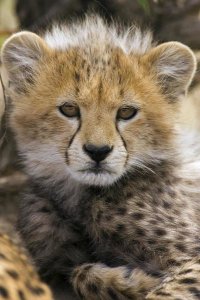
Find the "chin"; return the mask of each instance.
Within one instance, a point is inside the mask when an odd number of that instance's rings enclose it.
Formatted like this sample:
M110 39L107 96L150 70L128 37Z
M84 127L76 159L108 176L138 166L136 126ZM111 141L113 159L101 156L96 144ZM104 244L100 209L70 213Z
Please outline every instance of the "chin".
M78 181L83 184L91 186L109 186L115 183L121 176L117 174L110 173L107 171L92 172L90 171L75 171L77 172L71 171L71 176L77 181Z

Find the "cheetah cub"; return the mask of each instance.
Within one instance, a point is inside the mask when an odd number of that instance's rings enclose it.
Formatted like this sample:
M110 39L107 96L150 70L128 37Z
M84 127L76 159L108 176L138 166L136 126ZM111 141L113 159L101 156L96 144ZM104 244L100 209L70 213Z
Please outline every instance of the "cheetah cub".
M171 42L155 46L152 42L150 32L141 33L138 29L124 30L112 25L108 26L101 18L92 16L79 23L68 26L56 26L42 37L30 32L21 32L12 36L5 44L2 50L2 60L10 82L7 92L11 104L10 125L15 135L19 153L23 161L25 169L30 177L30 182L21 204L21 213L19 219L19 228L29 250L40 269L42 275L47 281L57 276L66 283L70 282L80 299L94 300L129 299L180 299L200 299L200 293L200 201L200 169L196 149L188 148L178 127L179 112L183 98L194 75L196 64L192 51L181 43Z

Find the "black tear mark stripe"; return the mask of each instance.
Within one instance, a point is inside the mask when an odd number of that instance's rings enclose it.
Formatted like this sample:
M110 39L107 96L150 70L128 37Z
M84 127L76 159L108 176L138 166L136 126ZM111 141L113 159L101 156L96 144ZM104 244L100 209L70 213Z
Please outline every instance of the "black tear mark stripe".
M127 145L118 128L117 123L117 121L115 125L116 129L116 130L121 139L121 140L126 151L126 160L124 165L126 166L127 162L128 162L129 156L127 149Z
M67 149L68 150L73 142L74 139L78 132L80 131L82 123L81 125L81 119L80 119L78 128L77 129L72 137L69 142Z
M121 139L126 150L127 152L127 145L124 139L121 134L117 125L117 122L115 126L118 133Z

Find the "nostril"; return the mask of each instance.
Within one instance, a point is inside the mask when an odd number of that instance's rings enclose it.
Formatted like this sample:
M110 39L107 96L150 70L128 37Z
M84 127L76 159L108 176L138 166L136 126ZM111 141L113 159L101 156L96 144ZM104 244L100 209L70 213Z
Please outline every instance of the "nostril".
M100 146L96 146L92 144L85 144L83 147L84 152L91 157L94 161L98 162L104 160L111 151L112 151L113 147L111 147L107 145Z

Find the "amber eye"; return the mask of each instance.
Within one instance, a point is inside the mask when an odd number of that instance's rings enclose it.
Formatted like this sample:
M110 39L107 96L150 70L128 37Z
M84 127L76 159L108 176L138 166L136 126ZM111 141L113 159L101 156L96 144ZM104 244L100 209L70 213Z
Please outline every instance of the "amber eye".
M79 118L80 116L80 112L79 107L75 104L68 103L64 103L63 105L59 107L60 112L64 115L70 118L77 117Z
M118 110L117 115L117 119L128 120L132 118L137 114L138 110L138 108L130 106L125 106L123 107L122 107Z

